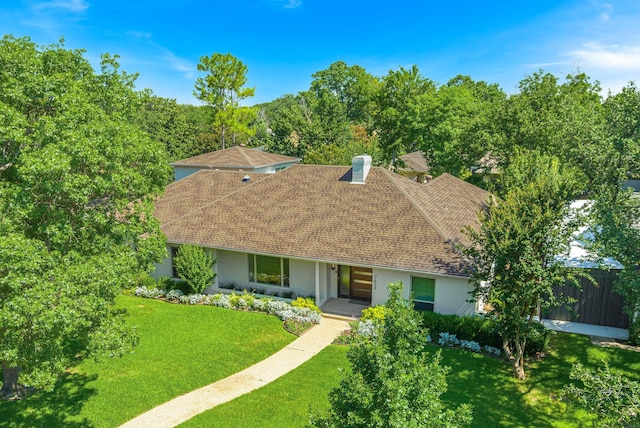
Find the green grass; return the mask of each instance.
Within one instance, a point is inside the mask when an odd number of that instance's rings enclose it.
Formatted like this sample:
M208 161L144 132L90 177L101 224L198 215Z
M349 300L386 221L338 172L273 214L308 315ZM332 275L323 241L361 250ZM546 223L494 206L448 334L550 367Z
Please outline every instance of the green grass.
M512 374L511 366L504 361L456 349L442 349L443 364L452 368L447 378L449 387L447 393L442 396L448 408L454 408L463 403L473 404L473 427L576 427L591 426L592 416L563 402L560 398L564 386L570 382L569 373L573 363L580 362L589 367L598 367L605 361L632 378L640 380L640 353L612 348L602 348L591 345L588 337L568 334L554 334L546 358L527 364L527 381L517 382ZM346 358L347 346L331 346L299 368L265 387L201 414L180 426L189 427L213 426L220 427L303 427L309 421L309 407L325 410L328 406L327 396L330 390L339 384L342 375L338 367L348 367L349 363ZM428 350L435 352L440 348L431 345Z
M243 369L283 348L296 338L282 329L282 322L275 317L259 313L242 312L209 306L168 304L164 302L121 295L117 306L128 310L128 323L138 326L140 342L132 354L100 364L85 360L61 379L53 392L37 394L20 401L0 402L0 427L44 426L49 427L115 427L137 415L170 399L218 380Z
M190 391L239 371L282 348L296 337L285 332L277 318L257 313L247 313L206 306L174 305L152 300L121 296L119 306L128 310L130 323L139 326L141 341L133 354L100 365L86 360L61 379L53 393L40 393L18 402L0 402L0 427L44 426L49 427L114 427L142 412L185 392ZM594 369L607 360L612 369L622 370L629 377L640 381L640 353L612 348L602 348L591 345L587 336L554 333L545 359L527 363L527 381L516 381L508 364L500 360L455 349L442 349L443 364L452 367L448 378L449 390L442 398L450 409L467 402L473 405L473 427L579 427L591 425L592 416L570 406L559 398L565 385L570 382L569 375L572 364L579 362ZM338 384L343 373L338 369L348 367L347 346L330 346L297 369L264 387L204 413L187 422L183 426L250 427L301 427L308 423L310 407L321 410L328 408L327 395ZM438 347L430 346L429 351L438 351Z
M342 376L341 368L348 367L349 362L346 357L347 346L332 345L304 364L275 381L251 393L216 407L199 415L180 425L180 427L199 427L234 428L239 426L246 427L276 428L294 426L304 426L309 420L309 408L324 410L328 408L328 392L338 385Z

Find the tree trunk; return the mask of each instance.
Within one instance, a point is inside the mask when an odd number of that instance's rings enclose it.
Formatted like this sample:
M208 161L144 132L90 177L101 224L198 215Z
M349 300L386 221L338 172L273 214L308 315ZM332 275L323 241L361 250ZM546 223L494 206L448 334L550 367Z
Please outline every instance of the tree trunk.
M512 365L514 372L515 377L519 380L524 380L526 377L524 369L524 352L526 344L526 341L520 342L517 337L513 344L515 349L511 349L510 345L508 340L503 340L503 349L509 361Z
M8 367L3 361L2 365L3 381L3 385L1 390L0 388L0 397L5 398L17 398L21 395L19 386L18 381L21 367Z

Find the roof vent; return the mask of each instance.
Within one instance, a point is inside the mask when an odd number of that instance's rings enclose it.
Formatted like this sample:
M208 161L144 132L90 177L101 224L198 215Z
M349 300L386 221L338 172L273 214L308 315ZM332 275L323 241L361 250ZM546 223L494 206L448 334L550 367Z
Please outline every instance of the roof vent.
M368 155L361 155L355 156L352 160L352 179L351 184L365 184L365 181L371 167L371 162L372 158Z
M249 175L245 175L242 180L243 183L246 183L250 181L250 177Z

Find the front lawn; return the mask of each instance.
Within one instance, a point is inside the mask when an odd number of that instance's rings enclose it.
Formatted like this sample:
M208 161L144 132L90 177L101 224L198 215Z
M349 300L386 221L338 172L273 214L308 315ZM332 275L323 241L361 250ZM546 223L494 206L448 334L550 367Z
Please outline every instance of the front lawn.
M122 296L118 299L118 306L128 311L128 322L138 327L140 342L132 354L100 364L85 360L62 378L52 393L40 393L20 401L0 402L0 427L44 426L49 427L115 427L137 415L177 396L216 381L241 370L267 357L296 339L284 330L278 317L258 313L243 312L209 306L172 304L150 299Z
M591 426L592 417L584 411L575 409L558 398L568 381L572 363L579 362L588 367L599 367L602 361L608 361L612 368L623 370L627 376L640 380L640 353L612 348L602 348L591 345L588 336L562 334L553 334L547 356L543 359L527 365L527 381L520 383L512 375L511 366L501 360L458 349L442 348L443 364L452 368L448 378L449 390L442 399L451 409L462 403L473 404L473 427L574 427ZM339 384L342 375L338 368L347 368L346 346L331 346L291 373L260 389L204 413L181 425L185 427L213 426L220 427L303 427L309 420L308 408L326 409L328 405L327 397L330 390ZM438 351L438 347L429 345L429 351Z
M82 362L61 379L54 392L37 394L21 401L0 403L0 427L44 426L49 427L114 427L163 402L239 371L275 352L294 340L294 336L285 332L279 319L260 313L241 312L210 306L175 305L154 300L122 296L118 306L127 309L129 322L139 327L140 343L133 354L100 365L90 361ZM623 370L627 376L640 381L640 353L621 349L597 347L591 344L588 337L560 333L553 335L546 358L527 364L527 381L518 383L513 377L510 365L501 360L456 349L442 349L444 364L452 368L448 377L449 389L442 399L451 409L462 403L473 404L473 427L578 427L591 425L592 417L582 410L576 410L558 398L568 382L572 364L579 362L590 368L600 367L606 360L612 369ZM184 426L302 427L309 422L309 407L324 409L328 408L327 394L343 377L340 369L348 367L346 356L348 347L335 345L328 348L292 372L258 390L206 412L185 423ZM429 345L429 350L434 352L441 348Z
M328 408L328 392L339 384L342 375L341 368L347 367L349 363L346 358L347 346L331 345L293 371L257 390L214 408L199 415L180 425L180 427L214 427L218 428L253 427L267 428L302 427L309 421L309 407L324 410Z

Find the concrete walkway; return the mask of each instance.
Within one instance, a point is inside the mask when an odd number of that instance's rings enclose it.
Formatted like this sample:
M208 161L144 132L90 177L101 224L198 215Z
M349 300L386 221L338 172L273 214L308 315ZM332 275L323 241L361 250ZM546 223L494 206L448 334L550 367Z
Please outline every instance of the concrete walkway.
M348 320L323 316L322 322L311 329L280 351L244 370L219 381L171 400L140 415L121 426L122 428L145 427L174 427L198 414L259 388L275 380L304 363L332 343L339 334L348 328Z
M582 323L556 320L543 319L542 322L548 329L558 331L604 338L623 340L628 340L628 330L624 329L604 326L594 325Z

